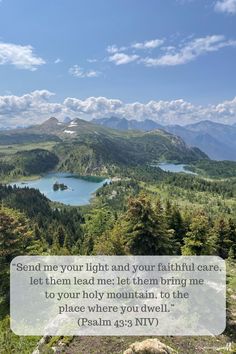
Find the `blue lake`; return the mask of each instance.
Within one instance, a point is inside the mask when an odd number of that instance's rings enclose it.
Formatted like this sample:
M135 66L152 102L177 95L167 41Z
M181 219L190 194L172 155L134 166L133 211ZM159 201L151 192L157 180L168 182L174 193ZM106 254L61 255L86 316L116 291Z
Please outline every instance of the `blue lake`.
M155 165L159 167L164 171L169 172L173 172L177 173L182 172L190 174L196 174L192 172L185 169L186 164L181 164L165 163L161 163L157 165Z
M76 176L72 174L66 173L51 173L41 177L38 179L30 181L20 181L11 183L11 185L15 185L21 188L28 187L37 189L49 199L53 201L73 206L79 206L89 204L90 200L97 189L101 187L104 183L110 180L106 179L98 181L89 179L83 179ZM68 189L61 191L62 190L54 191L53 186L55 182L66 185Z

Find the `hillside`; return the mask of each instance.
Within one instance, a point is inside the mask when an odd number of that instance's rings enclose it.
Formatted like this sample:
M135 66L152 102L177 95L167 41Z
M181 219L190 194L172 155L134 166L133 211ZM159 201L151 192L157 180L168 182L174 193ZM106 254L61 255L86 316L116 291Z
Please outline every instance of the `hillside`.
M20 138L24 137L24 143L31 143L31 136L39 137L37 141L46 141L48 136L50 141L56 141L55 146L50 150L59 157L58 169L65 171L75 172L83 174L96 174L107 173L118 166L146 165L154 162L165 161L182 162L187 163L207 158L207 156L197 148L187 146L182 139L174 135L158 129L150 132L128 131L120 131L112 129L79 119L66 123L61 123L55 118L51 118L42 124L23 129L16 129L12 131L2 132L0 136L0 145L8 144L12 144L13 138L17 142Z
M202 121L195 124L187 125L184 127L176 125L174 126L165 127L166 130L183 138L186 143L192 146L196 146L206 153L210 158L217 160L231 160L236 161L236 126L233 126L217 123L210 121Z
M20 151L13 154L2 157L0 157L0 177L4 177L8 176L13 178L19 176L26 176L42 174L55 168L59 161L58 157L52 152L48 151L44 149L34 149L27 151Z
M147 119L143 121L129 120L122 118L113 117L109 118L105 118L93 120L93 122L103 126L111 127L117 129L125 131L130 130L151 131L149 130L161 129L178 136L182 138L188 145L197 147L208 155L211 159L220 160L231 160L236 161L236 124L232 125L227 125L205 120L197 123L184 126L176 125L162 126L156 122Z

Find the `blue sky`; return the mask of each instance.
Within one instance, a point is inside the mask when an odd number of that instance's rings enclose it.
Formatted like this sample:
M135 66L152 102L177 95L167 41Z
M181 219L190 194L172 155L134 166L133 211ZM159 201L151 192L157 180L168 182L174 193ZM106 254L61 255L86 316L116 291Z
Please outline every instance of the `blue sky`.
M236 0L92 0L37 0L1 0L0 7L0 126L5 124L6 116L11 119L13 125L34 116L27 103L32 100L35 114L43 118L48 114L57 113L61 119L67 115L89 118L113 114L135 118L136 111L138 120L150 117L167 124L175 120L181 124L186 123L188 114L190 122L206 118L233 124L236 120L235 84L236 80L235 62L236 56ZM168 113L168 120L163 116ZM151 100L154 104L147 106ZM129 107L137 101L136 106ZM221 104L227 104L222 109ZM38 113L36 105L38 100Z

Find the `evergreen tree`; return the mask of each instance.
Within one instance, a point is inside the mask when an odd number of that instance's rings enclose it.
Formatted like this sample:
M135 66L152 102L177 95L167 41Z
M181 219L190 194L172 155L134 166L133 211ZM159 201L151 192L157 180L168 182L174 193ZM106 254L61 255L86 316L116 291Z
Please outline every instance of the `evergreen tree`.
M63 247L65 242L66 234L64 228L61 226L59 226L57 232L58 244L59 242L60 247Z
M190 230L186 233L186 237L184 239L184 244L182 248L182 254L185 255L205 255L209 254L210 250L209 241L208 242L209 226L209 221L207 217L204 213L199 213L193 217L190 226Z
M114 226L114 223L115 219L113 214L109 208L105 207L103 207L99 209L94 209L89 215L86 221L84 232L85 234L82 247L82 253L85 254L92 254L93 252L94 245L101 236L102 236L104 232L110 229Z
M165 215L168 229L173 230L173 241L172 239L174 252L176 254L181 254L181 247L183 244L183 240L185 236L186 232L185 224L183 218L177 205L172 206L170 202L168 201L167 201L165 209Z
M150 200L144 195L138 196L140 197L130 199L128 205L128 209L124 217L124 222L122 226L124 235L123 238L125 248L127 253L139 255L169 254L171 245L170 240L170 234L166 226L162 207L159 200L156 202L155 207L152 206Z
M119 222L117 222L113 230L109 230L105 232L104 232L102 236L96 240L93 253L97 255L123 255L127 254L125 252L123 240L123 230Z
M231 229L229 223L226 219L220 218L215 221L215 223L213 229L212 228L213 237L215 240L215 249L217 254L221 257L225 259L228 257L229 251L232 245L231 234Z
M26 254L28 247L32 244L33 240L33 233L28 226L29 222L22 213L16 211L5 207L0 207L0 266L0 298L2 297L8 305L9 297L9 265L13 258L17 256Z

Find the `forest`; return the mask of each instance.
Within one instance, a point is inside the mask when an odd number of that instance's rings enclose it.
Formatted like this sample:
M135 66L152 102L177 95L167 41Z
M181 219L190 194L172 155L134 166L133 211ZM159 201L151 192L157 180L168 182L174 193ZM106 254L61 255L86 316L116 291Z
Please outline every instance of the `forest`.
M9 264L14 257L20 255L216 255L225 259L233 275L229 276L230 289L236 289L234 270L236 258L236 164L226 161L218 162L210 160L197 151L186 149L185 144L181 145L182 153L180 163L186 153L186 163L199 175L165 172L145 159L154 145L153 156L158 156L163 140L169 147L169 136L158 136L159 142L155 145L156 136L139 136L117 137L114 132L109 130L105 137L100 136L93 140L94 132L88 123L86 134L78 136L78 142L45 141L32 145L27 143L19 148L14 144L10 146L2 145L0 160L0 173L2 184L0 184L0 300L0 353L8 354L17 353L31 353L38 343L39 337L17 337L9 330ZM70 172L74 172L82 178L98 180L103 177L109 177L110 181L97 190L90 204L79 207L74 207L51 201L37 190L25 186L21 188L5 183L15 178L34 177L52 170ZM228 304L228 323L225 333L219 339L224 346L227 341L235 342L235 327L231 318L236 308L229 295ZM170 345L184 353L185 339L171 339ZM44 350L50 354L51 348L60 338L52 338ZM194 353L195 342L203 339L195 338L189 345L188 353ZM124 155L121 151L129 145L131 138L133 147L129 154ZM164 154L175 160L180 147L169 155L168 149ZM60 339L68 344L78 339L65 337ZM209 337L205 343L211 343Z

